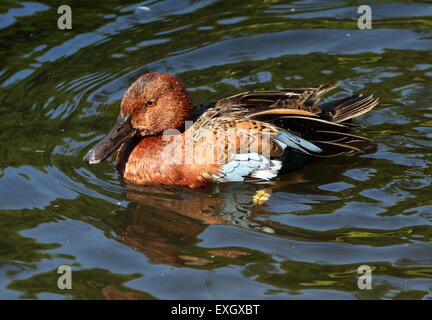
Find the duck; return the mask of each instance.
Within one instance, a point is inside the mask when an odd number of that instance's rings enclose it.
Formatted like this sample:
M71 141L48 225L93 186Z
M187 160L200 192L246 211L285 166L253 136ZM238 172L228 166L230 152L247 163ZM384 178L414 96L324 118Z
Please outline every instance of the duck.
M356 144L370 139L350 133L355 125L351 120L372 110L380 101L371 94L365 95L358 93L328 102L321 102L323 95L337 87L339 83L299 88L287 88L268 91L250 91L223 98L215 102L194 107L184 85L172 74L152 72L141 75L126 91L120 103L120 113L111 131L87 152L83 160L90 164L98 164L117 151L117 169L124 180L137 184L179 185L191 188L204 187L212 183L241 182L252 182L263 183L277 179L298 156L316 159L364 152Z

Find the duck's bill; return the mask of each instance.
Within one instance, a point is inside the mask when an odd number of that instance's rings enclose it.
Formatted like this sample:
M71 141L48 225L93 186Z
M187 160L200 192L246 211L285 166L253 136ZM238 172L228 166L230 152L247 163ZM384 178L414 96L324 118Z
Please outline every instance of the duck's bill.
M121 146L121 144L136 134L136 130L132 126L130 122L130 115L123 117L120 115L117 120L112 130L99 142L92 148L88 152L84 158L84 160L90 164L96 164L104 160L108 157Z

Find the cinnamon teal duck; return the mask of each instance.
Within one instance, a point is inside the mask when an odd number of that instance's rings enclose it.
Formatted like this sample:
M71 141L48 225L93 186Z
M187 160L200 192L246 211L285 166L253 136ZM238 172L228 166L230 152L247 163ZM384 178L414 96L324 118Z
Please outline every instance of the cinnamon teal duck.
M350 133L352 126L351 119L368 112L378 104L378 99L370 95L355 94L331 102L321 103L321 96L338 86L334 84L303 88L290 88L268 91L245 92L225 98L209 105L192 108L191 101L183 85L174 75L153 72L140 76L126 91L120 104L120 114L112 130L83 157L90 164L99 163L117 150L117 167L123 178L134 183L180 185L191 187L201 187L214 182L256 182L274 180L293 160L296 155L303 155L312 158L333 157L351 153L362 152L355 144L369 139Z

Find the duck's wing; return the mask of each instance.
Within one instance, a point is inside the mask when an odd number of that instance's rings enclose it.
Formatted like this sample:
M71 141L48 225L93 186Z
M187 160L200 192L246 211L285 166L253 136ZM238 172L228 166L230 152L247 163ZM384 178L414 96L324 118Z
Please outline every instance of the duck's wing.
M282 160L279 159L288 149L311 155L322 153L321 148L293 133L268 123L249 119L231 114L224 114L221 108L216 107L207 111L186 133L186 140L190 132L194 155L194 162L218 166L217 173L212 175L212 179L219 181L243 181L247 179L269 180L275 177L282 166Z
M250 177L265 179L274 177L280 168L285 155L288 150L319 157L325 157L354 152L362 152L350 143L369 139L348 133L351 125L345 121L371 110L379 101L371 96L355 95L328 103L319 105L321 95L336 86L336 84L311 88L287 89L276 91L266 91L240 94L220 100L214 106L202 114L194 124L192 130L194 143L203 154L211 154L213 158L223 164L218 179L223 180L235 181Z
M256 119L265 122L270 122L285 115L290 116L317 116L323 111L316 106L321 100L320 96L324 93L332 89L337 87L337 83L307 88L289 88L278 90L268 91L246 92L225 98L220 100L215 103L203 104L193 107L191 119L196 123L195 127L211 127L213 122L222 119L241 119L247 118Z
M193 111L193 119L196 120L205 112L215 107L217 115L226 114L236 114L266 121L281 117L284 115L293 116L316 116L315 118L337 123L341 123L365 113L369 111L378 104L378 100L371 95L364 96L360 93L326 103L320 104L322 95L333 89L338 87L338 82L326 85L321 85L316 87L300 88L287 88L279 90L267 91L246 92L225 98L213 103L197 106Z
M337 87L337 83L326 85L321 85L316 87L300 88L287 88L279 90L249 92L245 92L228 97L215 102L193 106L191 118L195 123L202 115L208 111L206 117L211 117L212 112L218 115L225 114L239 113L243 115L257 113L259 112L263 114L274 115L290 114L305 115L319 114L322 110L316 107L321 100L321 95Z
M231 110L240 108L245 109L252 113L269 109L287 109L307 111L311 113L319 113L320 109L316 107L321 100L321 95L337 87L337 83L326 85L321 85L316 87L302 88L287 88L279 90L268 91L246 92L242 93L219 100L214 106L224 109L228 112Z

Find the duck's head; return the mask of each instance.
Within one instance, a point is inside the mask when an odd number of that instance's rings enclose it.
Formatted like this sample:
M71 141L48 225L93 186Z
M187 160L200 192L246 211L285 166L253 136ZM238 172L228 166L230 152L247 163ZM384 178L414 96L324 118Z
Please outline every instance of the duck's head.
M179 129L183 127L185 122L188 118L191 110L191 103L189 97L181 83L174 76L155 72L142 75L130 86L122 98L119 115L113 129L98 143L92 149L91 148L83 159L92 165L102 161L115 151L127 140L133 137L143 137L163 134L164 131L170 129Z

